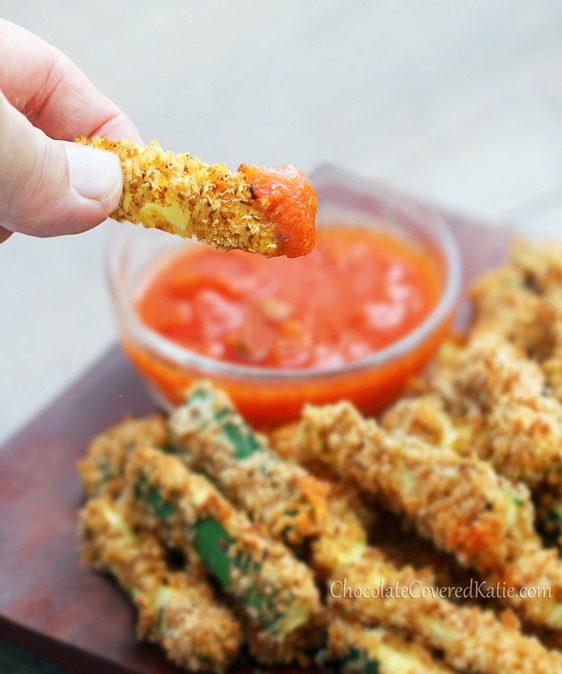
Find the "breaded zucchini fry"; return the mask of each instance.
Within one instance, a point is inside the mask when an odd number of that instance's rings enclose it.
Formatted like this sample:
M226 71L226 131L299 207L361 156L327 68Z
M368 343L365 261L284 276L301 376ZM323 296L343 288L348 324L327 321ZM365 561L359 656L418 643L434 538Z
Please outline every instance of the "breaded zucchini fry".
M560 261L562 254L562 246L554 244L537 244L521 241L514 246L510 260L503 268L491 273L475 284L471 293L474 302L475 318L470 332L471 336L488 332L498 334L525 350L528 356L536 360L544 371L548 384L553 390L555 397L562 401L562 265Z
M498 619L493 612L474 607L457 606L434 593L432 583L410 567L396 568L385 561L378 551L371 549L361 561L344 568L334 579L332 607L342 616L376 624L382 621L414 634L418 640L441 651L449 664L459 671L493 674L517 672L528 674L562 672L562 657L560 653L548 651L536 638L523 635L514 616L508 612ZM365 595L349 597L344 595L345 587L375 590L386 588L382 597L375 598ZM400 592L405 590L412 593L402 597Z
M114 425L96 437L90 444L86 458L79 462L78 467L86 494L90 496L106 494L116 498L123 489L125 466L129 455L135 448L144 446L148 444L158 446L165 450L168 445L168 434L165 420L163 416L156 414L139 419L127 419Z
M315 220L317 196L301 171L290 165L280 168L243 165L233 174L225 164L209 165L190 155L165 152L155 139L144 148L127 141L113 141L101 138L87 139L81 137L80 142L115 153L120 159L123 167L123 193L120 204L111 217L119 221L129 221L150 228L154 227L184 237L194 237L221 250L238 248L267 256L285 255L294 257L311 252L315 241Z
M208 384L198 384L191 389L184 405L176 409L170 417L169 426L171 442L178 452L183 462L192 469L206 474L235 506L245 510L253 520L262 522L273 537L294 546L298 546L319 534L326 511L326 486L299 466L282 460L271 451L266 437L254 432L234 409L228 397Z
M320 661L343 674L452 674L452 670L432 657L427 650L415 643L410 641L402 634L382 628L367 628L357 623L350 623L336 617L330 621L325 655L321 654Z
M519 240L514 244L509 264L516 270L522 274L528 287L532 288L537 293L546 294L562 290L562 245L553 241L536 243L526 240Z
M268 538L262 526L250 522L242 512L236 511L205 477L193 473L176 458L147 447L135 450L129 458L126 474L126 486L123 497L134 523L153 532L170 547L182 550L190 557L196 556L224 590L242 607L250 625L249 633L250 645L255 655L263 662L289 662L298 657L305 646L312 646L310 635L322 613L320 598L311 571L294 557L283 545Z
M503 597L507 604L515 608L530 622L556 629L562 629L562 564L553 550L545 550L533 528L534 512L527 489L522 485L512 483L496 474L488 463L473 457L461 457L448 448L435 448L419 439L400 432L391 433L383 431L374 421L367 421L348 403L321 408L307 407L302 418L300 440L321 460L332 465L395 511L406 515L414 522L420 534L431 539L439 549L453 553L462 565L476 568L492 586L499 582L515 589L525 586L550 588L540 596L531 598L516 592L511 596Z
M474 316L470 331L470 338L482 334L491 333L501 336L522 349L530 355L538 356L545 351L545 330L539 318L541 311L542 298L527 287L522 273L510 265L506 265L498 270L492 271L477 281L470 289L470 295L474 308Z
M460 417L450 414L443 399L435 395L428 394L412 398L405 398L399 401L386 412L381 421L381 426L388 431L399 430L407 434L417 437L435 447L446 447L461 455L471 454L481 449L486 449L485 440L481 439L484 423L483 416L479 414L472 414Z
M462 455L469 454L476 451L480 457L491 462L498 473L509 476L516 474L521 476L521 469L530 464L536 468L536 458L534 452L526 451L523 457L524 464L520 461L513 466L508 459L502 460L502 452L490 452L489 436L484 420L475 420L473 415L467 419L453 417L446 412L443 401L434 396L421 396L423 397L402 400L387 412L382 421L383 427L388 430L400 430L423 440L436 447L447 447ZM546 547L556 546L562 550L562 496L557 488L552 489L542 484L534 493L536 527ZM531 447L533 439L533 434L526 439L515 436L511 448ZM513 411L512 418L514 423L513 430L524 430ZM534 485L534 473L528 470L523 475L523 479L531 477L530 483ZM503 447L510 447L509 439L506 435ZM542 446L538 443L534 445L535 451Z
M83 540L82 557L87 567L112 574L131 598L138 610L137 637L161 644L172 661L193 671L208 670L221 672L236 658L241 645L242 635L240 626L230 611L214 599L209 585L186 572L170 571L166 559L166 551L154 536L145 532L136 534L127 522L119 506L110 497L100 497L89 501L80 514L81 535Z
M457 449L476 452L480 458L490 461L497 471L513 480L526 482L531 489L546 485L562 489L562 404L549 393L543 372L537 363L527 358L522 351L499 336L491 333L475 337L467 346L448 356L446 364L437 366L428 378L426 388L434 395L423 403L401 402L386 418L386 426L392 425L401 414L410 417L409 431L415 431L411 424L418 424L422 405L426 408L424 415L426 425L431 415L435 421L462 435L456 441ZM428 409L437 396L442 398L442 403L435 402L433 415ZM444 419L448 410L455 418L448 421ZM436 407L440 404L444 407L440 412Z
M535 244L525 241L517 241L507 263L499 269L491 272L475 283L471 290L474 309L474 315L469 334L469 340L484 334L492 334L503 338L518 347L539 364L546 376L546 381L557 399L562 400L562 246L550 243Z

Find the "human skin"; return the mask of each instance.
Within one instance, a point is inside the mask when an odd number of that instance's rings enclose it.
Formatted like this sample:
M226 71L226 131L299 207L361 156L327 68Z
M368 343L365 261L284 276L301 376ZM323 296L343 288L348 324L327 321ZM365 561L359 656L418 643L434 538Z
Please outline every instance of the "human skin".
M28 31L0 18L0 173L0 244L14 232L43 237L77 233L91 228L105 220L118 204L122 188L122 175L119 160L109 152L73 144L78 136L103 136L114 140L129 139L142 144L138 131L122 110L100 92L71 60L57 49Z

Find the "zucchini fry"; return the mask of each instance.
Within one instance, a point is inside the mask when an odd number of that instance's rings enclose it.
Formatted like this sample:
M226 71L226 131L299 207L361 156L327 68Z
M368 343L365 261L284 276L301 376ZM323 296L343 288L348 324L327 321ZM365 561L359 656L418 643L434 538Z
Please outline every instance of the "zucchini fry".
M528 356L537 361L545 374L548 383L557 399L562 401L562 265L560 261L562 254L562 247L558 245L533 244L521 241L515 245L509 262L501 269L491 273L475 284L471 291L475 312L475 320L470 332L471 337L487 332L500 335L526 352Z
M408 640L403 634L381 628L367 628L357 623L350 623L336 617L329 623L326 651L320 655L320 662L345 674L452 674L452 670L446 665L439 662L422 647Z
M474 419L454 418L446 412L444 402L433 395L402 400L387 412L382 421L383 427L387 430L400 430L407 434L415 436L436 447L447 447L462 455L466 455L475 451L482 459L490 461L498 473L510 477L515 474L521 476L521 462L515 466L510 464L509 459L502 461L501 453L489 453L490 444L484 444L487 437L485 423ZM552 489L542 484L540 489L536 489L534 495L536 527L546 547L556 546L562 550L562 496L557 488ZM528 450L524 463L536 465L536 457ZM533 480L527 479L532 472L526 471L523 475L527 482L533 484ZM521 439L514 441L514 446L523 446ZM535 450L539 447L537 442Z
M249 637L253 653L264 663L292 661L302 653L305 645L312 646L311 635L322 614L320 599L311 571L294 557L283 545L268 538L262 526L250 522L242 512L236 511L205 477L193 473L175 457L166 455L156 449L147 447L133 451L128 461L124 501L135 524L154 533L169 546L184 551L191 558L195 556L220 585L242 608L250 626Z
M511 254L510 265L517 271L522 274L528 287L541 294L548 294L562 289L562 247L558 242L536 243L526 240L519 240L515 244Z
M138 638L152 641L161 645L172 661L193 671L223 671L237 657L242 641L241 628L231 612L214 598L209 586L189 573L172 571L168 567L165 549L152 534L144 532L137 534L128 524L119 506L110 498L106 496L90 500L80 514L81 535L83 540L82 557L86 566L99 571L110 573L130 596L138 611Z
M156 228L184 237L194 237L221 250L237 248L267 256L285 255L295 257L310 252L314 245L317 196L300 170L290 165L280 168L241 165L236 173L231 172L225 164L207 165L197 157L164 151L155 139L144 148L127 141L113 141L101 138L88 139L80 138L78 142L115 153L121 161L123 170L123 193L119 206L110 216L119 221L128 221L150 228Z
M526 486L514 484L495 473L489 464L474 457L461 457L448 448L435 448L419 439L397 431L393 433L385 432L373 421L366 421L348 402L322 408L307 407L303 416L300 441L309 447L320 460L333 466L363 489L372 493L393 510L410 518L421 535L431 539L440 550L453 553L462 565L475 568L490 585L503 584L505 588L536 587L548 588L539 596L531 598L517 592L502 598L530 622L556 629L562 628L562 563L553 550L545 550L533 528L534 512Z
M470 290L470 296L474 309L473 323L470 327L470 338L483 334L492 333L502 337L522 349L528 354L537 357L545 351L545 334L544 325L540 319L543 312L543 299L529 288L521 271L508 264L498 270L492 271L474 283Z
M198 384L191 389L184 405L173 412L169 421L170 438L182 461L192 469L206 474L235 506L246 511L254 521L262 521L271 536L293 546L299 546L318 535L326 514L326 486L299 466L282 460L271 451L266 437L254 432L234 409L228 397L208 384Z
M163 416L157 414L139 419L127 419L114 425L95 438L90 445L86 458L79 462L78 467L87 497L106 494L113 497L118 497L124 487L124 479L125 467L129 454L136 448L149 444L161 447L165 451L168 447L168 434L165 420Z
M463 349L457 349L454 354L449 350L446 363L437 366L427 379L426 388L432 394L442 398L444 407L440 422L458 430L465 424L457 445L476 452L480 458L491 462L496 470L512 480L525 482L532 489L546 485L562 490L562 404L549 393L544 373L538 364L525 356L524 352L497 335L487 334L476 337ZM443 422L443 414L448 411L460 421ZM402 412L393 411L387 415L387 425ZM412 405L409 401L397 405L398 411ZM414 422L418 416L414 411L410 421ZM425 407L431 406L430 398L426 398ZM427 421L431 413L426 411L424 417Z
M371 549L361 560L344 568L331 584L334 589L332 607L343 617L369 623L385 622L414 634L417 639L441 651L449 664L460 671L494 674L517 672L528 674L562 672L562 654L547 650L536 638L522 635L517 619L510 612L504 613L500 619L493 613L475 607L457 606L439 596L432 585L431 578L427 579L409 567L399 569L387 563L377 550ZM365 595L348 597L344 595L346 585L351 588L381 590L381 596L375 598ZM403 597L399 591L407 589L411 593Z

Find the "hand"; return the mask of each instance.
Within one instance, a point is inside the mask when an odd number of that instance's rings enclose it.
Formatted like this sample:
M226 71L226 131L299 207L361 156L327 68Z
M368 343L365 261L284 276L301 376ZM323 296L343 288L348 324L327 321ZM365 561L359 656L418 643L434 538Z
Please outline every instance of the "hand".
M31 33L9 22L0 19L0 174L0 243L16 231L40 237L81 232L99 224L117 207L122 189L122 174L120 162L113 154L75 144L76 136L103 136L113 139L129 139L142 143L136 128L119 108L99 92L77 66L59 51Z

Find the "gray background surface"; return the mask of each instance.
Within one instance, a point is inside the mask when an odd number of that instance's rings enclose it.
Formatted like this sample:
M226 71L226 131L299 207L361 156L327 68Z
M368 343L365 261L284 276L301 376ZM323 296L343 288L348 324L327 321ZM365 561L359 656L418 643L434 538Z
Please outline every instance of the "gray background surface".
M166 148L200 154L206 161L225 161L235 168L240 162L272 164L295 163L308 171L321 161L331 161L454 209L501 222L512 221L547 235L562 231L562 5L553 0L471 0L461 3L444 0L283 0L218 0L98 1L94 3L57 0L0 0L0 16L30 28L71 56L103 91L128 112L146 140L156 136ZM115 339L103 274L106 225L79 236L40 241L16 235L0 247L0 440L10 435L92 363ZM55 672L0 643L0 672Z

